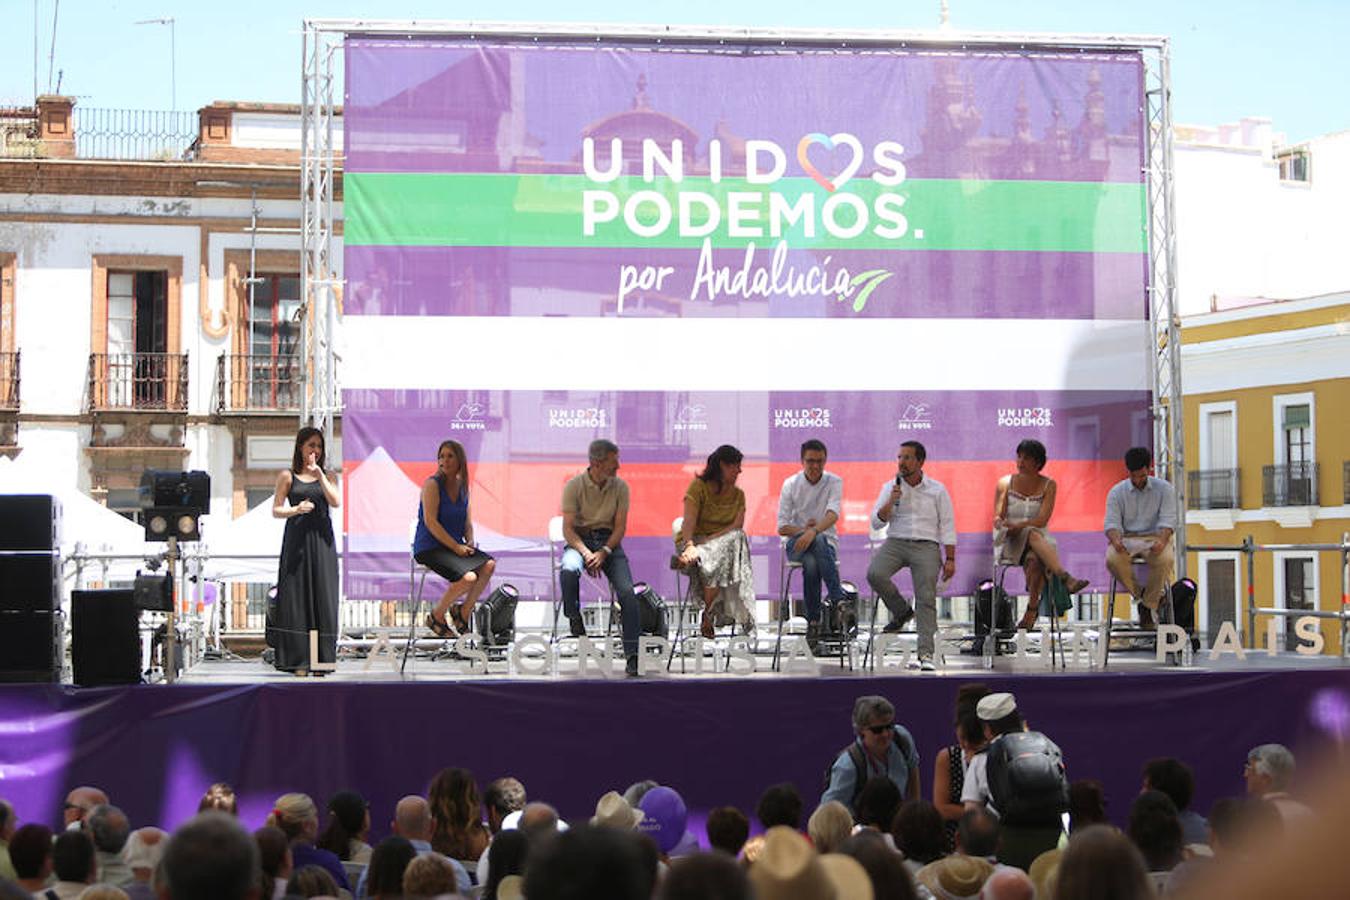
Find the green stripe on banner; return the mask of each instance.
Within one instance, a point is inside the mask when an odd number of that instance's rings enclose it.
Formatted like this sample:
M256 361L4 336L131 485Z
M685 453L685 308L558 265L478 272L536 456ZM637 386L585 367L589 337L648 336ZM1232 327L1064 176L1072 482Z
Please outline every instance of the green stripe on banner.
M1145 253L1145 187L1139 184L1038 181L910 180L891 188L858 178L832 196L809 178L785 178L771 185L750 185L742 179L725 179L714 185L706 178L688 178L678 184L662 178L655 186L630 177L603 185L575 175L347 173L344 178L345 242L349 245L646 248L699 248L706 236L679 233L680 193L701 193L720 210L720 224L709 235L715 248L740 248L752 241L761 246L785 238L792 247L806 248ZM584 192L611 193L620 210L609 221L597 221L592 235L583 234ZM856 225L858 210L843 194L856 196L868 221L859 235L850 238L829 232L824 223L827 204L834 204L833 221L842 230ZM652 226L668 208L671 223L657 235L638 234L625 220L624 205L642 191L632 208L637 230ZM785 219L779 236L770 232L770 209L775 205L810 211L794 223ZM730 235L728 226L730 203L739 202L745 224L762 229L760 236ZM704 204L692 203L688 218L695 227L709 221ZM893 227L898 213L907 225L900 237L878 235L876 228ZM887 192L904 197L903 204L878 199ZM805 221L815 222L815 234L807 236Z

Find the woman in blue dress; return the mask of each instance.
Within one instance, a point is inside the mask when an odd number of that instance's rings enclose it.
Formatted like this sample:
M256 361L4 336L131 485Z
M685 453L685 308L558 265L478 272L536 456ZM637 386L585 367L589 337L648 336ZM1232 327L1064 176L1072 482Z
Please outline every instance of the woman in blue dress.
M464 448L458 441L446 440L438 448L436 474L426 480L422 487L413 551L416 561L436 572L449 582L447 589L426 620L426 625L440 636L448 637L469 631L473 607L487 585L495 568L495 559L474 545L468 486L468 472Z
M286 520L277 581L277 613L269 625L269 642L275 649L275 668L302 676L310 673L315 662L332 663L336 662L339 592L337 559L330 510L340 507L339 492L325 469L324 435L317 428L305 427L297 434L291 467L279 473L274 494L273 516ZM311 659L310 634L316 631L318 659Z

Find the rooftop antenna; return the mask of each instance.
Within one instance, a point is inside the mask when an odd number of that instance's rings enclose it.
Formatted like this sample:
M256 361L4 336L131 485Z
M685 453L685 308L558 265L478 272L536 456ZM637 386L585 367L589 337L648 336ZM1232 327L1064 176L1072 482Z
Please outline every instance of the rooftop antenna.
M168 25L170 30L171 44L171 110L176 111L176 40L175 19L171 17L160 17L135 22L136 25L147 25L151 24Z
M48 92L51 92L53 84L54 54L57 35L57 27L59 12L59 0L55 0L54 5L52 31L49 55Z

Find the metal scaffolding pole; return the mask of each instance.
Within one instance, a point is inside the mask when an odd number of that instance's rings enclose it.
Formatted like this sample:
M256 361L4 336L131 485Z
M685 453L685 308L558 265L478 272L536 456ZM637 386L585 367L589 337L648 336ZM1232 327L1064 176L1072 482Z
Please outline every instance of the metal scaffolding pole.
M1173 157L1173 129L1170 92L1170 43L1166 38L1144 55L1147 141L1146 178L1149 251L1149 310L1153 325L1150 351L1153 376L1154 441L1157 471L1175 487L1177 523L1182 523L1175 533L1176 578L1184 578L1187 572L1185 519L1187 486L1184 453L1184 424L1180 356L1180 324L1175 305L1177 258L1174 218L1175 193Z
M334 59L342 37L306 21L302 44L301 165L302 303L299 311L302 347L300 420L323 431L329 467L341 466L335 439L335 420L341 409L337 382L335 340L339 318L337 290L341 282L335 269L332 250L335 172L334 120L336 116Z

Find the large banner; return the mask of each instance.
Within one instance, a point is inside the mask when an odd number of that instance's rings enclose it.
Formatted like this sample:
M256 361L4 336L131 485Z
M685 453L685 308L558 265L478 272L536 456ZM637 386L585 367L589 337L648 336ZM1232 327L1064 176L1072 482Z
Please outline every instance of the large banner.
M780 484L798 468L800 442L819 437L844 485L840 567L865 592L869 513L883 483L894 480L897 445L913 438L927 446L926 474L946 484L956 504L959 573L947 592L967 593L992 571L993 488L1023 437L1043 440L1060 496L1051 525L1070 569L1104 586L1102 506L1128 445L1151 442L1143 69L1139 53L840 49L788 45L351 38L346 42L344 420L348 596L392 597L406 591L410 524L441 439L461 440L470 457L472 509L480 543L499 557L498 574L528 595L551 594L547 531L565 480L585 467L589 440L614 439L633 498L626 545L637 578L670 592L671 528L688 482L719 443L745 452L744 487L760 595L776 591L781 555L774 522Z

